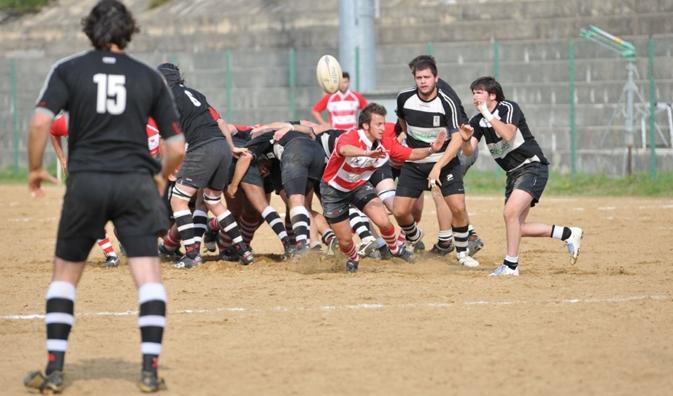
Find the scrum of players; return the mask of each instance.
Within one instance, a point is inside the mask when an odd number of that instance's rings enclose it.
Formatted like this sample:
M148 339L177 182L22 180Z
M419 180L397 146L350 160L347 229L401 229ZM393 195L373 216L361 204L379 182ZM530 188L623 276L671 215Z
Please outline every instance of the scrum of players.
M202 263L202 252L218 253L216 258L248 265L255 261L250 245L257 230L266 222L278 239L279 260L287 260L314 251L333 256L337 250L344 254L347 272L357 272L360 258L395 259L413 263L420 254L447 258L454 250L457 264L469 268L479 267L479 262L473 257L485 245L470 223L465 203L464 175L477 158L478 139L458 96L448 83L438 77L434 58L422 54L408 63L416 85L399 93L397 99L397 123L385 122L386 110L349 88L349 76L344 71L338 92L326 93L313 109L314 120L280 121L254 125L238 125L225 121L200 92L186 84L179 68L169 62L158 66L174 96L187 146L184 162L167 186L164 197L173 224L157 245L161 258L179 268L193 268ZM433 246L426 251L423 231L419 226L424 206L424 191L430 191L435 205L439 232ZM551 226L551 234L564 237L573 262L579 253L581 229ZM52 141L61 165L66 163L59 137L67 135L67 125L57 120L52 126ZM149 148L154 156L161 155L157 129L150 118L147 128ZM105 238L98 243L106 255L106 266L117 266L119 261L109 239ZM278 194L285 205L283 217L271 204L271 194ZM492 275L518 275L515 262L514 269L498 267ZM322 211L313 210L315 200L320 200ZM330 121L324 121L320 113L327 109ZM492 151L498 165L504 166ZM540 151L539 162L546 162ZM353 240L354 233L359 239L358 245ZM398 225L399 235L391 219Z

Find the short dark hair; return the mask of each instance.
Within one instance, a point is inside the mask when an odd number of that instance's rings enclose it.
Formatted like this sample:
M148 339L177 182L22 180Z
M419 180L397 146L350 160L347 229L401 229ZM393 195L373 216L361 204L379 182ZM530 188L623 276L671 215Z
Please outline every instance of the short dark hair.
M408 65L411 70L412 74L415 75L416 71L430 69L434 77L438 74L435 58L429 55L419 55L412 60Z
M411 60L408 64L409 69L413 70L415 64L420 61L427 61L436 62L433 56L423 54L425 55L420 55Z
M483 90L490 94L496 94L496 101L501 101L505 100L505 96L502 88L500 84L493 77L489 76L485 76L477 79L472 82L470 86L470 90L473 91L477 89Z
M342 73L342 78L348 78L350 81L350 76L348 72L344 71Z
M358 128L362 128L364 123L370 123L372 118L372 114L376 114L380 115L384 117L387 113L385 107L377 103L372 102L367 105L360 113L358 119Z
M92 9L88 16L81 20L82 30L90 40L92 45L97 49L109 49L112 44L116 44L120 49L124 49L131 40L133 34L140 31L130 11L119 0L100 0Z

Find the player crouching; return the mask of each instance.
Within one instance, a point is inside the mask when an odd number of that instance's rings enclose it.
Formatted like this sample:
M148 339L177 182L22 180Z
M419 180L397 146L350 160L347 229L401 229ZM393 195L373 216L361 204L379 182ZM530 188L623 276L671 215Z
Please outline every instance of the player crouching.
M413 261L413 255L397 242L394 226L390 222L385 208L369 180L374 171L388 161L388 155L379 142L382 136L384 129L386 111L384 107L372 102L364 108L359 116L358 124L359 130L353 129L343 134L337 139L334 150L327 164L320 187L323 214L334 231L338 240L340 249L348 258L347 267L348 272L357 272L359 261L357 248L352 239L352 233L349 217L349 206L353 205L365 213L379 228L381 234L392 254L409 262Z

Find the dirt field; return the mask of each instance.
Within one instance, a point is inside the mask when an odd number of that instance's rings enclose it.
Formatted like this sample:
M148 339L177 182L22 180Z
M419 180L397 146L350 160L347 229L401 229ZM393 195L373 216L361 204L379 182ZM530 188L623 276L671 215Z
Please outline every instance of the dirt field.
M670 395L673 383L673 199L615 198L545 198L532 212L531 220L583 226L586 230L579 262L572 267L562 242L545 238L523 240L520 279L491 279L487 276L504 254L504 228L501 216L501 196L468 198L472 220L487 245L477 256L482 265L478 270L459 269L453 256L444 260L419 256L416 264L363 260L359 274L347 275L341 262L312 255L299 262L279 263L261 255L281 250L267 225L252 244L260 259L249 267L213 260L192 271L163 267L169 297L169 313L161 364L171 395L342 395L551 394ZM24 394L20 380L27 371L45 366L45 333L42 315L63 189L51 187L45 200L31 200L22 186L0 186L0 239L4 244L0 273L0 342L4 350L0 365L0 394ZM75 323L66 360L66 392L70 395L119 395L136 393L135 381L139 371L139 332L136 326L137 297L125 263L119 269L104 269L102 253L95 247L77 294ZM423 223L428 247L437 235L433 211L427 209Z

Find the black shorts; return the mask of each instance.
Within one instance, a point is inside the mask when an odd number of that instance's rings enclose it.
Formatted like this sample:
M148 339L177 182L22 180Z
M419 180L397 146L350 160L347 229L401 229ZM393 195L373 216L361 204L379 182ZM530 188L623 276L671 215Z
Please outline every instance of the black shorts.
M257 166L254 162L252 162L240 182L254 185L264 187L264 179L261 175ZM237 161L236 159L233 159L229 171L228 179L226 184L229 185L232 179L234 174Z
M540 199L542 195L548 179L548 165L537 162L535 162L523 166L513 171L508 172L507 176L505 196L505 203L508 200L514 189L523 190L530 194L533 198L531 205L532 208Z
M361 210L373 199L377 197L374 187L368 182L352 191L348 192L341 191L323 182L320 185L321 199L323 214L329 224L337 223L349 219L349 209L351 204Z
M393 177L392 169L388 161L386 163L377 169L371 176L369 180L371 184L375 187L382 181L386 179L392 179Z
M281 166L281 173L282 183L288 197L297 194L305 195L310 191L313 185L309 180L314 181L321 179L324 162L324 153L320 147L311 141L304 139L294 139L286 144L282 155Z
M427 178L435 163L421 163L405 162L402 167L398 181L396 192L396 196L405 197L417 198L425 191L429 190ZM463 176L458 159L455 158L441 170L440 175L441 184L440 189L444 197L455 194L464 194Z
M229 170L232 160L231 150L228 143L223 138L212 140L195 148L189 147L178 175L177 183L187 185L198 189L205 187L215 190L222 191L226 187L229 177Z
M55 256L65 260L78 262L86 260L95 241L104 237L106 223L111 220L114 224L119 240L124 247L128 257L157 257L157 237L166 231L168 224L168 214L151 175L140 173L129 173L117 174L111 173L78 172L69 175L58 230Z
M171 205L170 201L173 193L173 188L175 185L175 181L168 181L162 197L162 201L164 204L166 208L168 214L168 218L170 222L174 221L173 211Z

